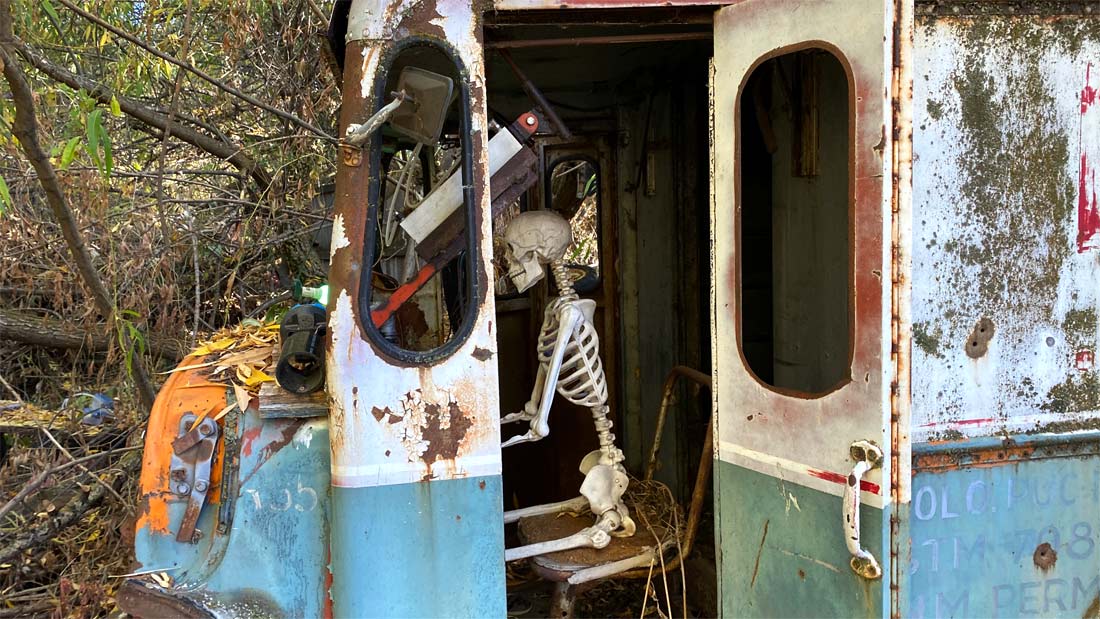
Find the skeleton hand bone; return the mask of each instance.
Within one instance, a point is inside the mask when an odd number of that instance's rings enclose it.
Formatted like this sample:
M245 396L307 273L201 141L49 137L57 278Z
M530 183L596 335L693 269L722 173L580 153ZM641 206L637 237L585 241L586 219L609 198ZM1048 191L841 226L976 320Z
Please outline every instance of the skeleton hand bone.
M535 418L538 414L538 410L533 402L527 402L525 405L523 410L509 414L503 417L500 422L502 425L518 421L529 421Z

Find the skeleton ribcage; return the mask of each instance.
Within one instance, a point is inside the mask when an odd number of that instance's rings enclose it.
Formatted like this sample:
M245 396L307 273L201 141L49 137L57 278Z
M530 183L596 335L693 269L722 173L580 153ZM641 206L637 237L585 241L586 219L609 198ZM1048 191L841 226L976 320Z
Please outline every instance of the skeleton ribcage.
M559 393L573 404L588 407L604 405L607 401L607 388L606 379L599 353L599 341L594 325L582 316L570 337L564 355L556 386ZM538 345L539 364L549 364L560 327L560 308L554 303L547 311ZM581 311L575 308L571 311Z

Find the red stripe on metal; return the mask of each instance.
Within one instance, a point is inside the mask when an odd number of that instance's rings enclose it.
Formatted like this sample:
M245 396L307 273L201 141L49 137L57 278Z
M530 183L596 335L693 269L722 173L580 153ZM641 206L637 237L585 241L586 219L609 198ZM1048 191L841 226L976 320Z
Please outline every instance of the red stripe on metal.
M842 485L847 485L847 477L839 473L828 471L822 471L814 469L807 469L808 474L816 478L836 483ZM860 489L865 492L869 492L875 494L880 494L881 488L878 484L861 479Z

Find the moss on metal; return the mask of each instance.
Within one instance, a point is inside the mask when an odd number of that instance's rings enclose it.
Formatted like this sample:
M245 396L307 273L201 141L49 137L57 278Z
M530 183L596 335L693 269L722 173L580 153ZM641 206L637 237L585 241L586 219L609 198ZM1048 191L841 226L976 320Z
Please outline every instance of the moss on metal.
M913 323L913 342L922 350L931 356L943 359L945 358L941 351L940 338L942 334L939 328L932 328L925 322Z
M1093 308L1075 309L1067 312L1062 323L1062 327L1067 342L1076 347L1096 345L1097 321L1097 311Z
M942 103L933 99L929 99L926 106L929 117L937 121L942 119L944 115L944 107Z
M1041 407L1045 411L1060 413L1090 412L1100 410L1100 376L1095 372L1083 372L1077 375L1070 375L1067 380L1057 385L1050 390L1045 401Z

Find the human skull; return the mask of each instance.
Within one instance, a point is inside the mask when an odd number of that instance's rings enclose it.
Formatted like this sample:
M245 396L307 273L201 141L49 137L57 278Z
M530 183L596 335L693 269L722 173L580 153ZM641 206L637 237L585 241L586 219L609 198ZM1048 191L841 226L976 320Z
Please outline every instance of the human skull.
M562 259L567 248L573 241L570 225L559 214L549 211L531 211L518 214L508 223L503 236L506 244L505 258L508 268L508 276L514 284L518 292L524 292L541 279L544 274L543 266Z

